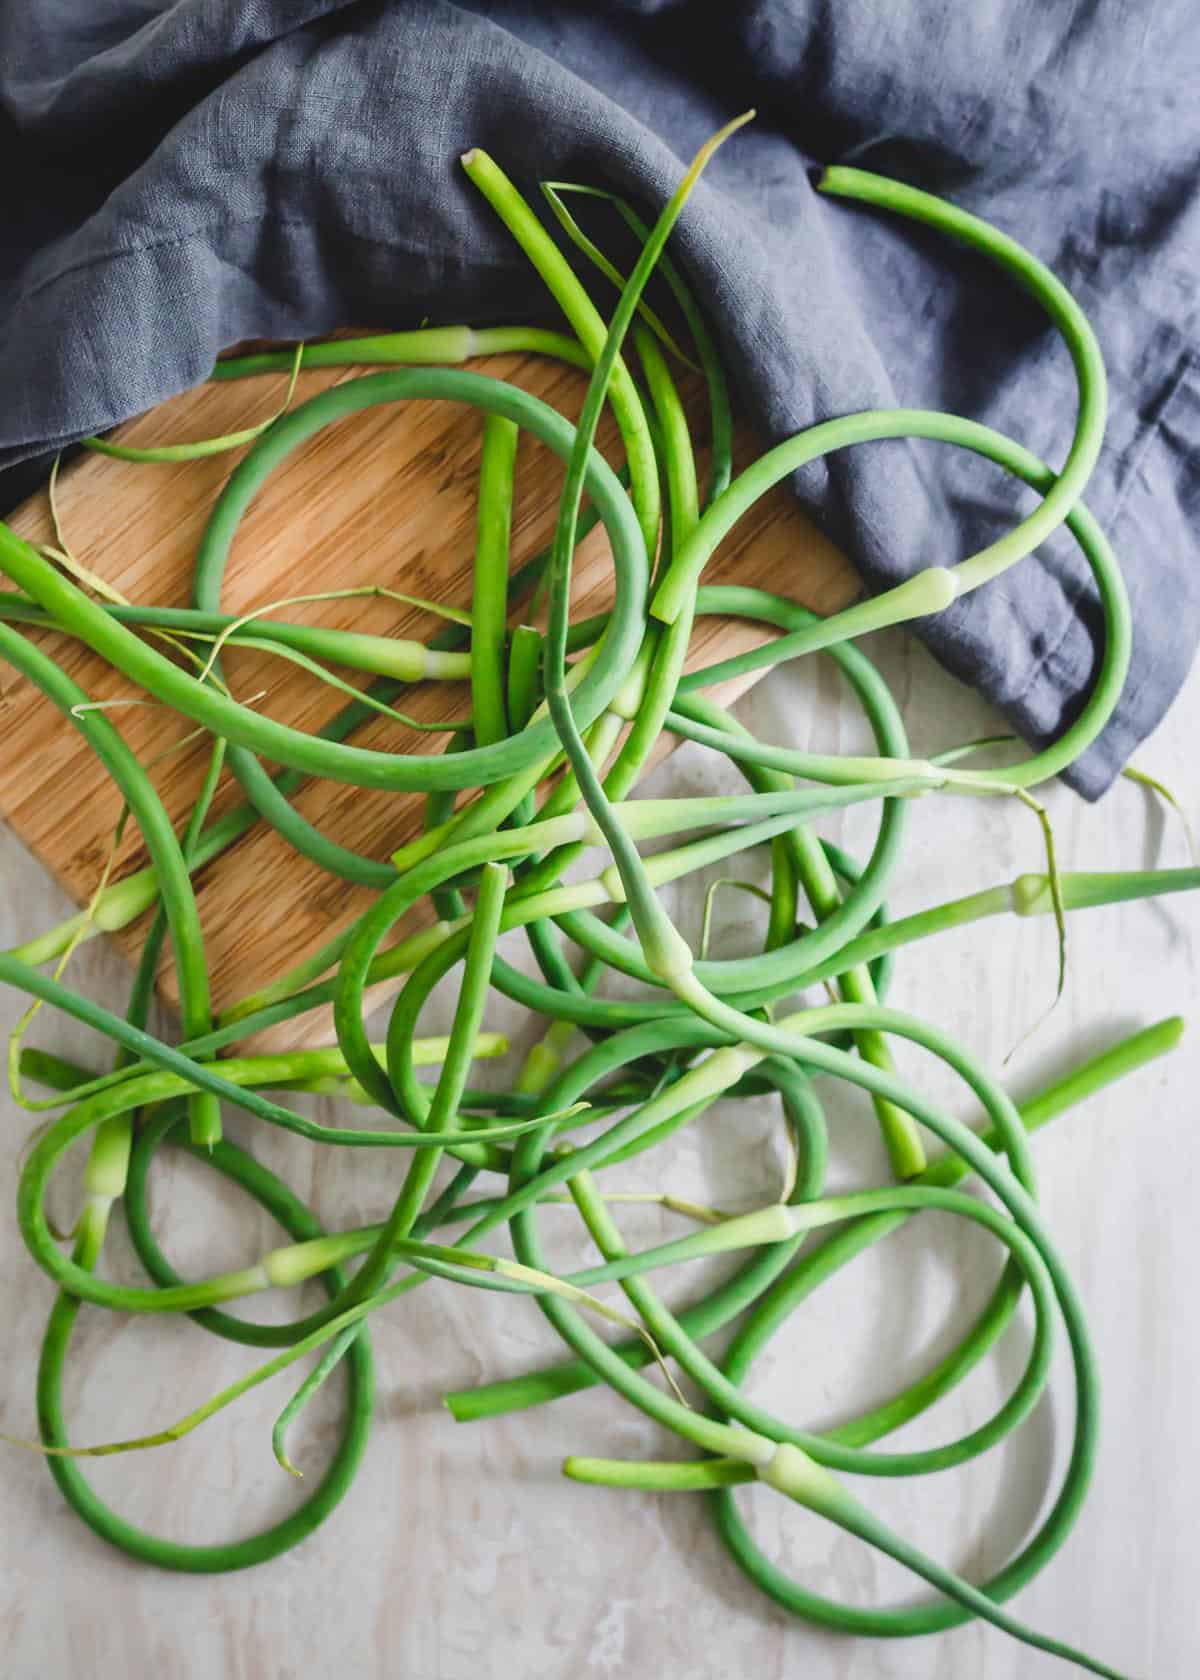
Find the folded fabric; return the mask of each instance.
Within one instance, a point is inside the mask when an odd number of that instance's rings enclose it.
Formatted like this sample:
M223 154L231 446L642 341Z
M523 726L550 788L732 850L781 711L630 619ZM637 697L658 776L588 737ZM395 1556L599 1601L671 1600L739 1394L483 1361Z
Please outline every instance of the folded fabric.
M1130 684L1109 729L1070 774L1084 795L1098 795L1177 692L1200 634L1200 568L1196 563L1200 402L1192 349L1200 254L1200 17L1189 0L1134 6L896 0L887 6L832 6L821 0L651 0L585 4L336 3L318 0L28 0L0 11L0 153L9 190L0 272L0 467L8 469L135 414L205 378L219 350L246 337L303 338L343 326L554 318L542 286L457 167L464 148L485 146L532 196L545 177L604 183L652 211L678 181L680 163L721 120L753 103L760 116L715 158L671 246L709 311L746 413L767 443L829 416L874 406L936 406L980 418L1061 463L1074 425L1074 377L1064 348L1031 301L985 264L905 223L817 197L812 164L848 160L935 191L994 221L1051 265L1091 315L1109 363L1112 406L1107 442L1087 499L1117 547L1133 598L1136 633ZM933 444L879 443L843 452L797 475L796 493L876 589L928 563L950 564L1019 516L1030 495L975 459ZM1051 738L1077 709L1095 664L1099 612L1086 568L1065 537L920 629L944 664L996 702L1029 741ZM9 503L22 487L11 470L0 481Z

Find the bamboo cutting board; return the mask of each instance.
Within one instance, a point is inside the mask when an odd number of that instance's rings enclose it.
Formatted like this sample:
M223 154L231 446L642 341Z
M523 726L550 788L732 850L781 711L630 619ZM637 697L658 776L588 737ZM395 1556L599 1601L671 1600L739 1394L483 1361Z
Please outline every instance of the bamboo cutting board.
M457 606L469 606L481 416L449 404L418 403L370 409L328 428L294 453L257 498L238 532L227 575L225 609L236 613L287 596L377 584ZM87 453L62 472L58 500L63 532L76 556L133 602L186 606L193 555L209 509L240 453L169 465L134 465ZM373 894L323 874L261 823L196 880L217 1010L256 989L315 950L369 903ZM87 901L108 858L121 804L113 786L70 722L8 667L0 671L6 746L0 765L0 813L77 902ZM859 585L846 560L811 526L782 487L762 502L722 548L705 580L772 588L826 614L852 599ZM119 429L117 440L143 446L232 433L270 416L282 400L279 378L201 386ZM296 798L303 815L344 844L382 859L419 829L419 800L323 782L308 784ZM108 713L150 773L174 821L181 827L198 790L207 755L204 742L183 743L191 725L156 705L130 705ZM233 693L272 716L311 731L340 707L340 696L284 661L249 650L226 649L225 670ZM556 458L522 434L513 525L514 566L539 550L551 535L562 474ZM359 598L279 610L278 617L424 639L441 627L430 614L383 599ZM492 357L479 370L520 384L574 418L585 387L580 374L539 357ZM54 655L93 699L135 699L137 691L83 647L55 635ZM574 604L580 614L596 612L612 599L604 533L595 531L576 557ZM708 618L697 625L691 664L705 664L763 640L761 629ZM468 711L466 685L426 684L398 704L423 719L454 718ZM444 742L381 717L354 738L363 744L394 751L434 750ZM45 494L22 506L9 523L31 542L54 540ZM301 374L296 403L365 369L324 369ZM276 1031L275 1044L328 1039L329 1021L311 1017ZM135 831L122 844L114 880L146 861ZM240 789L226 776L213 809L218 813L240 802ZM139 948L146 927L140 922L115 937L131 955ZM161 976L161 993L173 1004L177 991L169 961ZM610 460L620 458L611 422L599 440ZM692 413L702 424L703 393L687 392Z

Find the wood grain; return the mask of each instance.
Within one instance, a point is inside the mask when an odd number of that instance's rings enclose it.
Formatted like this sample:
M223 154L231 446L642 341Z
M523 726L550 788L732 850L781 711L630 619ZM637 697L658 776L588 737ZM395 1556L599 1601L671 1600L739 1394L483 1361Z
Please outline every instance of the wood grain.
M417 403L369 409L315 435L278 470L250 508L233 547L224 597L229 610L242 611L285 596L377 584L461 606L469 604L480 427L477 413L443 403ZM237 456L227 454L187 463L139 466L86 454L63 473L58 492L63 528L75 554L126 596L141 603L188 604L192 558L208 513ZM197 879L216 1007L223 1008L308 956L368 903L372 894L325 875L262 823ZM0 813L77 902L86 901L104 866L121 805L115 790L75 729L23 680L7 668L0 676L6 738L24 745L0 766ZM715 557L707 580L771 587L825 613L845 603L859 587L848 562L811 526L782 487L762 501ZM223 434L263 420L279 406L281 381L263 378L199 387L120 429L119 440L141 446ZM312 781L296 796L297 809L343 845L383 858L419 828L420 802L412 797ZM190 726L164 708L140 704L109 713L152 776L174 821L185 821L204 771L205 744L180 745ZM229 653L225 670L235 693L275 717L311 731L340 706L336 694L280 659L243 649ZM562 468L534 439L521 437L514 519L514 565L538 551L551 533ZM293 609L280 615L388 634L426 637L439 627L432 615L385 600L358 598ZM579 374L542 358L488 358L480 370L521 384L573 417L583 397ZM135 698L132 686L80 645L54 637L55 656L94 699ZM611 569L603 533L598 531L581 547L573 603L582 613L597 611L611 600ZM709 619L696 628L691 663L705 663L763 639L753 626ZM463 715L465 685L425 685L403 701L404 710L429 721ZM418 735L382 717L355 738L364 744L397 751L430 750L445 737ZM53 539L45 495L26 504L10 522L34 543ZM301 375L296 402L364 370L331 368ZM275 1044L327 1038L327 1022L311 1016L274 1036ZM131 831L120 852L120 875L145 862L138 835ZM240 789L226 776L214 807L218 813L240 802ZM145 925L137 924L116 937L127 953L138 949ZM176 982L168 962L160 979L163 996L173 1003ZM618 456L611 424L600 441L610 459ZM702 395L692 387L686 399L702 415Z

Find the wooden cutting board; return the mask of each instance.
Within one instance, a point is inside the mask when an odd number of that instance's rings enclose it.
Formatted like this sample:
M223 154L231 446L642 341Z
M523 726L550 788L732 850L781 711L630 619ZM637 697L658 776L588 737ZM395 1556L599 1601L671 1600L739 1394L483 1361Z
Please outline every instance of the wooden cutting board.
M420 403L372 408L323 431L289 458L251 506L234 544L224 599L235 613L286 596L375 584L459 606L469 606L481 417L451 404ZM57 499L65 537L78 558L134 602L187 606L193 554L212 503L240 453L169 465L134 465L87 453L62 472ZM366 906L374 895L323 874L261 823L197 879L197 893L218 1010L291 968ZM78 903L87 901L106 862L121 809L117 792L72 725L7 666L0 671L6 747L0 758L0 813ZM764 499L717 555L705 580L768 587L827 614L854 596L859 582L841 554L802 516L786 488ZM267 377L196 388L119 429L117 440L142 446L227 434L254 424L278 409L284 382ZM345 845L384 859L419 827L418 802L404 796L322 782L301 789L296 805L308 818ZM172 818L181 826L197 793L207 755L203 743L181 744L190 726L163 708L143 703L107 714L148 768ZM283 661L248 650L227 650L224 668L234 693L274 717L312 731L343 703L333 691ZM513 528L514 565L538 551L551 535L562 468L548 450L521 436ZM281 610L278 617L424 639L441 627L432 615L385 600L360 598ZM520 384L574 418L582 400L582 376L542 357L492 357L479 370ZM55 635L54 655L93 699L137 698L134 688L79 644ZM574 600L580 614L597 611L612 599L604 533L596 531L576 559ZM763 640L761 629L708 618L697 626L691 663L703 664ZM401 709L429 720L462 716L468 708L465 685L428 684L404 699ZM434 750L445 737L414 733L383 717L357 735L362 744L395 751ZM14 529L34 543L53 541L48 499L40 493L9 520ZM310 1017L275 1032L274 1044L328 1040L328 1020ZM301 374L296 403L364 369L325 369ZM145 862L139 836L131 831L122 845L115 879ZM241 801L240 791L227 775L213 807L218 813ZM124 950L136 953L146 929L141 922L115 936ZM699 428L705 411L701 390L685 393ZM620 459L611 424L599 440L610 460ZM168 1003L177 996L169 961L159 980ZM740 456L754 453L743 435Z

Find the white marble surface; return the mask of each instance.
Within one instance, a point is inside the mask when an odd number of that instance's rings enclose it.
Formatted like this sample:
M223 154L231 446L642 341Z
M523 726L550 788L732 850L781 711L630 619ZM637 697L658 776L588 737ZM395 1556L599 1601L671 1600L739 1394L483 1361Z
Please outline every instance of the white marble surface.
M1035 1680L1066 1670L980 1625L921 1643L856 1643L812 1631L761 1599L726 1559L697 1500L583 1490L558 1476L565 1452L648 1455L668 1444L606 1391L523 1416L457 1427L438 1406L443 1388L520 1369L554 1352L534 1305L433 1284L376 1323L380 1402L367 1462L347 1501L308 1543L279 1561L237 1577L176 1577L128 1562L80 1526L33 1455L6 1447L0 1557L0 1665L8 1680L153 1674L160 1680L348 1675L394 1680L551 1680L632 1675L879 1680ZM1177 1053L1058 1122L1035 1143L1046 1210L1089 1310L1104 1381L1103 1439L1091 1499L1065 1550L1018 1601L1023 1616L1136 1675L1175 1680L1200 1672L1200 1457L1195 1426L1200 1330L1193 1292L1200 1022ZM997 1263L989 1243L945 1220L925 1218L858 1263L800 1313L760 1368L757 1394L817 1426L891 1391L934 1359L983 1300ZM1066 998L1005 1071L1017 1096L1133 1025L1196 1008L1198 902L1178 898L1075 917ZM286 1509L296 1492L269 1455L269 1423L291 1388L284 1376L177 1446L92 1466L95 1481L126 1515L181 1540L232 1538ZM1069 1436L1070 1383L1061 1352L1051 1392L1012 1442L964 1470L914 1482L859 1484L874 1505L909 1536L976 1578L1000 1564L1035 1519ZM126 1436L171 1421L256 1359L183 1323L115 1322L89 1311L73 1354L68 1393L76 1440ZM956 1033L995 1069L1046 1004L1053 980L1051 924L999 922L925 943L902 958L893 999ZM1026 813L990 802L928 800L916 812L894 907L909 910L1040 866L1039 836ZM745 1208L774 1192L781 1164L778 1128L768 1104L719 1107L642 1180ZM763 1492L747 1496L755 1532L773 1556L817 1588L865 1604L912 1597L914 1583L855 1543ZM154 1221L177 1264L191 1275L248 1261L271 1232L186 1162L164 1159L153 1184ZM52 1290L19 1245L10 1195L30 1118L5 1101L9 1201L0 1223L4 1431L33 1434L32 1370ZM1127 783L1091 809L1060 788L1050 794L1064 865L1100 869L1187 861L1177 821ZM336 1226L376 1217L394 1184L395 1159L281 1143L237 1116L229 1120ZM897 636L874 646L905 707L917 751L988 732L987 712ZM851 749L860 738L831 678L781 672L742 706L763 737ZM1027 1340L1024 1325L1010 1332L995 1361L896 1440L932 1444L983 1418L1015 1378ZM0 831L4 946L56 920L67 907L37 865ZM1138 761L1200 808L1195 739L1199 678ZM863 1104L835 1093L832 1183L881 1182L880 1152ZM77 957L74 980L115 1006L127 976L117 955L94 945ZM656 780L685 792L735 784L688 748ZM301 1462L316 1469L336 1427L337 1392L313 1412L296 1443ZM95 1058L88 1034L44 1015L32 1040ZM628 1238L639 1247L679 1228L644 1208L624 1217ZM746 936L747 900L726 897L719 908L726 949ZM681 925L695 935L701 891L694 883L676 899ZM119 1228L110 1243L116 1275L137 1276ZM970 1119L971 1103L935 1070L928 1081ZM570 1238L554 1245L563 1264L586 1250ZM59 1218L70 1218L70 1180L55 1192ZM19 1007L8 993L0 1001L6 1028ZM903 1051L904 1067L925 1077L919 1054Z

